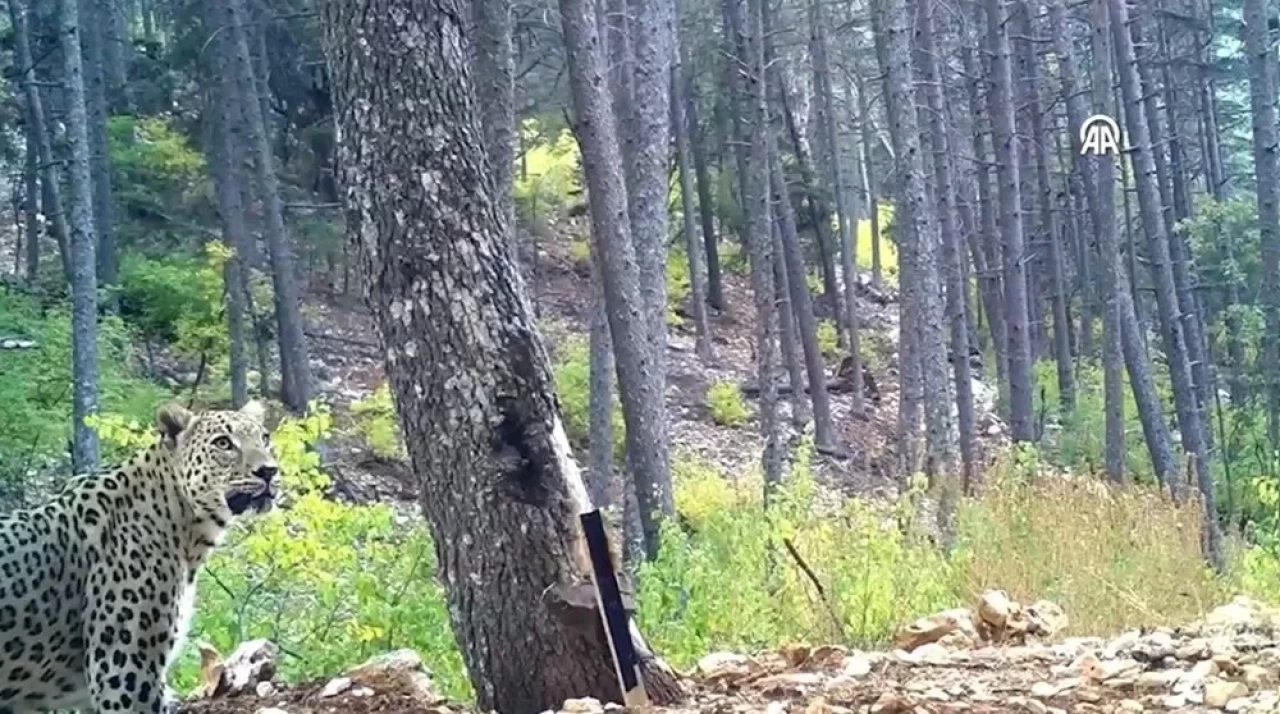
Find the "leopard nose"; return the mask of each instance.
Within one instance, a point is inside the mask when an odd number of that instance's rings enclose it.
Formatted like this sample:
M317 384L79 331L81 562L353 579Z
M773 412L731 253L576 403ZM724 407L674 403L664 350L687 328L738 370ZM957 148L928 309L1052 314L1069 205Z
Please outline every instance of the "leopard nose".
M256 476L265 482L270 483L278 473L278 467L273 464L268 464L257 467L253 473Z

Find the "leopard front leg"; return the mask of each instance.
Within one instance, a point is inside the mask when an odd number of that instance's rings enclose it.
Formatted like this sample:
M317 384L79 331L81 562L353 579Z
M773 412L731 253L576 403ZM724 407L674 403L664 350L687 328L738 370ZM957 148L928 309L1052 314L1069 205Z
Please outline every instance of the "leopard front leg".
M174 607L160 607L160 601L176 606L175 598L153 582L129 582L111 565L101 564L90 572L88 605L85 615L86 674L93 708L100 714L122 712L141 714L172 714L178 707L165 686L165 672L174 640L172 633L175 618Z

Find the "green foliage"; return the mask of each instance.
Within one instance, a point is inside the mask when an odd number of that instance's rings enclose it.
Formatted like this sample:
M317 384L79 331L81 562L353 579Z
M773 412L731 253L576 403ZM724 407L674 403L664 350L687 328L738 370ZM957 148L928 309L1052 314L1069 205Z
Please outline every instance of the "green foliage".
M682 248L677 248L669 251L666 266L666 278L667 300L666 321L668 325L678 325L682 323L682 319L676 311L689 298L691 291L690 265L687 251Z
M573 194L581 190L579 179L580 156L576 140L569 129L562 129L557 133L548 136L537 120L531 118L524 120L520 128L525 153L517 167L513 190L517 205L525 217L532 218L563 207Z
M0 364L0 481L22 481L29 470L41 470L53 461L61 465L70 435L72 396L70 311L65 305L44 309L31 297L0 291L0 336L26 338L36 343L34 348L3 351ZM126 328L120 319L110 316L99 317L99 405L102 412L116 414L149 426L154 418L154 405L164 397L164 390L135 376L130 367L132 360ZM108 444L102 457L109 463L121 455Z
M1070 414L1061 414L1056 366L1052 360L1040 360L1034 366L1036 413L1045 413L1048 426L1042 447L1051 463L1083 473L1097 473L1105 467L1105 401L1102 367L1095 361L1083 361L1076 371L1076 409ZM1154 484L1154 472L1126 371L1124 376L1125 472L1138 483ZM1162 366L1153 364L1157 372L1157 386L1168 387L1167 371ZM1166 404L1171 404L1171 395L1165 394Z
M446 694L466 698L471 691L452 633L443 590L434 577L436 566L431 538L421 521L401 517L388 505L347 505L325 500L320 491L328 484L308 446L329 432L328 414L314 408L303 420L288 420L272 434L290 506L235 525L225 545L217 550L198 580L198 602L192 624L191 643L205 640L226 653L243 640L266 636L296 655L281 658L281 677L292 682L330 675L357 664L375 654L406 646L420 652ZM180 691L190 691L198 682L198 657L194 644L188 644L180 654L171 680Z
M385 460L404 459L406 455L389 386L384 382L370 396L352 403L351 408L357 432L377 457Z
M896 277L898 273L898 259L896 243L890 232L894 214L893 204L878 203L882 271L885 277ZM856 236L857 242L856 250L857 265L860 270L870 271L872 267L872 240L871 223L869 219L858 220Z
M562 417L567 435L576 450L585 451L589 446L590 356L588 339L580 337L570 337L557 346L553 374ZM612 418L612 433L614 445L614 454L621 457L625 448L625 426L620 403L615 389L613 397Z
M126 209L121 227L127 243L154 239L145 226L133 227L129 221L130 217L164 215L186 220L193 211L211 212L212 206L212 192L204 157L174 125L174 119L165 115L141 117L118 115L108 120L108 135L113 173L113 188L116 198Z
M839 345L839 335L835 322L830 319L823 319L818 322L817 329L817 339L819 347L824 357L830 360L837 359L840 355L841 351Z
M224 292L223 267L233 252L222 242L212 241L206 244L204 255L197 258L180 255L151 258L135 253L127 253L121 262L119 292L121 316L147 341L172 344L179 354L189 357L202 355L222 356L228 351L228 339L223 306Z
M709 386L706 399L708 408L713 421L722 426L738 426L744 422L750 417L751 413L738 387L730 381L718 381Z

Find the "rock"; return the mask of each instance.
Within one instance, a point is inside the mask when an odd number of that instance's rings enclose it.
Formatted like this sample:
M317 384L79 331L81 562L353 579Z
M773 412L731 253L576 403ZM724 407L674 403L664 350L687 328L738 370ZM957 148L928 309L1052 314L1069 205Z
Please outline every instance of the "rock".
M1171 669L1142 672L1134 683L1138 690L1150 692L1161 691L1172 687L1182 674L1181 670Z
M873 665L871 659L863 655L856 655L846 659L840 674L850 677L856 678L865 676L872 671Z
M202 689L205 697L236 696L254 691L261 682L268 682L276 675L278 647L269 640L259 639L241 643L228 657L222 659L215 648L206 643L200 643Z
M1210 707L1221 708L1226 706L1231 700L1248 696L1250 690L1244 683L1219 680L1207 681L1204 690L1204 704Z
M978 615L984 624L996 630L1003 630L1017 603L1013 602L1004 590L994 589L989 589L982 594L978 607Z
M1241 712L1246 710L1252 702L1249 698L1245 697L1230 700L1224 707L1225 711L1230 712Z
M909 710L911 706L909 702L895 694L887 692L879 697L870 707L870 714L900 714Z
M1159 661L1166 657L1174 655L1175 649L1173 638L1168 632L1155 632L1136 642L1132 650L1135 658L1150 662Z
M354 682L374 690L405 691L424 704L434 703L438 699L433 690L431 673L414 650L402 649L373 657L345 674Z
M941 612L917 620L899 629L895 637L895 646L909 652L923 645L936 642L948 634L958 630L966 633L974 640L978 639L972 612L965 607Z
M1162 706L1168 709L1180 709L1186 706L1188 702L1186 697L1182 695L1170 695L1162 698Z
M765 696L797 696L802 695L808 690L823 685L824 677L818 673L798 672L787 672L766 677L755 683L755 687L759 689Z
M1052 698L1057 695L1059 690L1055 685L1048 682L1041 681L1032 685L1030 692L1033 696L1042 699Z
M255 714L289 714L282 709L274 707L265 707L259 709L255 711Z
M1259 609L1256 603L1246 596L1240 595L1234 598L1232 602L1218 607L1211 611L1204 621L1205 625L1218 628L1247 626L1253 624L1259 613Z
M1247 664L1242 666L1241 671L1241 676L1246 685L1252 690L1264 689L1273 686L1277 683L1276 673L1266 667L1252 664Z
M1025 699L1019 698L1020 701L1015 705L1013 699L1009 702L1011 706L1018 706L1022 709L1031 714L1048 714L1049 708L1043 703L1036 699Z
M1066 629L1069 623L1066 613L1055 603L1045 600L1041 600L1034 603L1025 610L1029 624L1028 633L1044 638L1050 638Z
M1133 713L1139 713L1145 711L1144 706L1138 701L1131 699L1124 699L1117 703L1115 710L1116 712Z
M260 698L264 698L272 696L275 692L275 687L272 682L266 681L268 682L259 682L255 688L255 694Z
M716 683L740 679L760 669L759 665L752 659L744 655L726 652L718 652L707 655L700 659L696 666L697 675L704 680Z
M350 677L343 676L330 680L319 693L318 698L329 698L340 695L350 689L353 683Z
M570 699L565 701L560 711L569 714L603 714L604 708L602 704L595 698L587 697L588 698Z

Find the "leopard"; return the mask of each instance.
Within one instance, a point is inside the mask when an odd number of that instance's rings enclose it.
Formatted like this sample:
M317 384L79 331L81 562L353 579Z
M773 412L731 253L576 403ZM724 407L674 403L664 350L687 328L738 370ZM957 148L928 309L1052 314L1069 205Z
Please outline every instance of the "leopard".
M168 670L185 640L193 607L197 575L235 521L271 511L276 501L279 470L260 402L252 401L237 409L192 411L178 404L164 404L155 413L156 438L117 467L69 477L61 490L37 506L0 515L0 714L26 714L58 710L168 714L178 711L177 699L165 684Z

